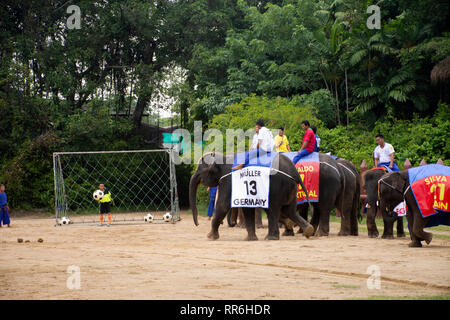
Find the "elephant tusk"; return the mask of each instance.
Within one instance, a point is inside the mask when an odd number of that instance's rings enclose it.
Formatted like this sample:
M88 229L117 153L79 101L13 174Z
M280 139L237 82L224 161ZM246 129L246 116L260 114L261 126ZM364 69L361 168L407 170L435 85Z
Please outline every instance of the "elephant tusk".
M377 199L376 205L379 206L379 201Z

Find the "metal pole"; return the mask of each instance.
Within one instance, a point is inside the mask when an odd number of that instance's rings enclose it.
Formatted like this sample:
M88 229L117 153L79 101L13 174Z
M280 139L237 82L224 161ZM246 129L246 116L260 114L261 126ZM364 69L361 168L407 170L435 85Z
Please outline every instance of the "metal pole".
M59 225L58 224L57 218L58 216L57 196L57 189L56 185L57 183L56 176L56 172L55 153L53 153L53 162L54 180L54 185L55 203L55 226Z

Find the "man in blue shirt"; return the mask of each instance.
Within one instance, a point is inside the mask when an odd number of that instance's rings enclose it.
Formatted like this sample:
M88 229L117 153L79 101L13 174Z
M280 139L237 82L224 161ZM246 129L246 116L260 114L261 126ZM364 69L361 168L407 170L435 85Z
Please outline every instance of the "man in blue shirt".
M1 183L0 188L0 228L2 225L8 225L9 228L10 226L10 221L9 214L8 212L9 208L7 204L7 196L5 190L5 185Z
M314 152L319 152L320 148L320 138L317 134L317 130L316 126L312 125L311 128L313 130L315 137L315 145Z

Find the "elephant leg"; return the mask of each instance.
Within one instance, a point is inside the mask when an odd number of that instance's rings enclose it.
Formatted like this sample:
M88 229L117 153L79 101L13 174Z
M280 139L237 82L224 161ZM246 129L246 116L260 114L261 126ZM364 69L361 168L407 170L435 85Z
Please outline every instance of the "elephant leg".
M331 208L318 205L319 219L319 227L317 231L316 232L316 236L328 236L329 234L329 224L330 214Z
M269 206L269 208L265 210L267 215L268 221L268 233L265 238L265 240L279 240L279 228L278 223L280 215L279 208L270 208Z
M420 239L415 235L413 231L414 227L415 218L413 213L408 213L407 218L411 241L408 246L411 247L422 247L422 245Z
M238 221L237 226L241 228L246 228L244 215L243 212L243 208L238 208Z
M299 215L303 220L308 221L308 214L309 206L304 204L300 204L302 205L297 205L297 211ZM304 230L303 229L301 226L299 226L298 233L303 233Z
M431 242L432 238L432 233L426 232L425 233L424 228L429 219L424 219L420 216L419 215L421 214L416 214L414 218L414 227L413 225L412 231L417 238L422 239L428 244Z
M255 232L255 209L253 208L242 208L243 214L245 218L245 224L247 231L248 234L245 240L250 241L254 241L258 240L258 239Z
M219 238L219 233L218 231L219 227L230 209L229 205L222 204L221 206L218 202L215 213L211 222L211 230L208 234L207 237L212 240L215 240Z
M384 229L382 237L384 239L392 239L394 238L393 231L394 221L396 220L388 221L383 217L384 227Z
M280 224L285 227L285 230L282 234L282 236L293 236L295 235L294 230L295 223L290 219L288 218L280 218Z
M303 232L302 232L304 236L308 238L314 234L314 229L312 225L305 219L300 215L299 215L297 211L296 212L297 205L295 200L292 204L282 207L282 213L289 216L290 220L291 220L298 225ZM306 213L308 208L309 207L306 207Z
M341 222L340 227L340 231L338 232L338 236L346 236L350 235L350 216L352 205L352 201L349 201L350 194L346 194L349 192L348 188L343 190L345 191L338 198L336 202L336 217L338 217L338 212L340 212L340 220Z
M352 203L354 201L349 201L353 199L345 199L342 201L343 205L341 215L341 222L340 231L338 232L338 236L349 236L351 233L351 223Z
M231 208L230 212L227 214L228 224L231 227L233 227L237 225L238 212L238 208Z
M404 237L406 236L404 231L403 218L404 217L401 217L397 219L397 237L399 238Z
M359 234L358 216L360 216L360 204L359 206L360 201L359 197L359 193L356 193L353 200L351 216L350 217L350 234L353 236L358 236Z
M255 211L255 218L256 228L263 228L262 217L262 209L260 208L256 208Z
M319 227L319 223L320 213L318 207L318 205L314 205L313 208L312 216L311 221L312 226L313 224L314 229L314 233L316 233Z
M379 232L375 221L376 212L376 208L369 208L367 212L366 221L367 225L368 233L369 238L376 238L379 236Z
M350 235L354 236L358 236L359 232L358 227L358 210L357 208L353 208L353 210L352 214L350 218Z

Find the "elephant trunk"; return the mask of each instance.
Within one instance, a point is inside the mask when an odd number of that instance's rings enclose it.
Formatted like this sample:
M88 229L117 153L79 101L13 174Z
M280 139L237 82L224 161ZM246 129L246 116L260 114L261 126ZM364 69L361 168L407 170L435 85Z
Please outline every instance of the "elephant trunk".
M383 219L387 222L392 223L396 221L399 218L396 212L392 211L391 212L387 212L383 213Z
M197 201L196 197L197 191L198 186L200 182L200 179L197 173L196 173L191 177L189 187L189 198L190 206L192 211L194 223L197 227L198 225L198 212L196 203Z

